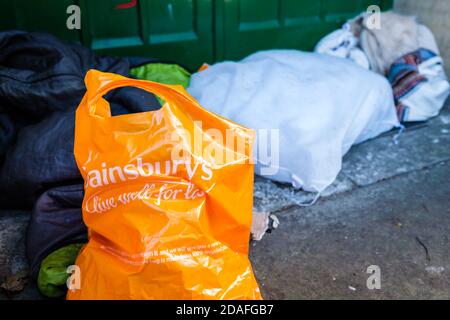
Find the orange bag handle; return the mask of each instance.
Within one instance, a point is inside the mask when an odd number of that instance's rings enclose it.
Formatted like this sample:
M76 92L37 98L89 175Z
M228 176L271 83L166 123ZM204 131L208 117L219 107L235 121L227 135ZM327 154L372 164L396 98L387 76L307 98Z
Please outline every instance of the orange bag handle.
M182 105L186 106L187 99L188 101L187 105L197 104L184 90L181 86L172 86L144 80L139 80L127 78L117 74L100 72L101 71L90 69L85 76L85 82L87 90L85 98L87 99L85 105L89 114L98 116L107 117L111 116L109 105L103 97L105 94L114 89L127 86L131 86L139 88L159 96L167 102L177 105L181 105L180 102L184 102Z

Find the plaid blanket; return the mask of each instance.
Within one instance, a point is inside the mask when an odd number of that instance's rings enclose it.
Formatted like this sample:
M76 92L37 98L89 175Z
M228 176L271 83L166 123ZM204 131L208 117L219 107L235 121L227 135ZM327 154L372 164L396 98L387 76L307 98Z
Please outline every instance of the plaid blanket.
M427 81L426 77L420 74L418 66L425 61L436 56L436 54L430 50L421 48L398 59L393 63L388 74L388 79L393 89L395 102L397 111L397 115L400 121L404 120L408 108L401 103L401 99L407 96L416 90L420 84Z

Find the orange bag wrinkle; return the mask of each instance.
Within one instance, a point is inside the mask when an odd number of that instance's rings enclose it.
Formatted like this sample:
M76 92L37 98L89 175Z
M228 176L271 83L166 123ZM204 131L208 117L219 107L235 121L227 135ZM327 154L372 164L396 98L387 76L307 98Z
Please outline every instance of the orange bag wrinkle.
M76 262L80 272L80 287L68 291L67 299L262 299L248 256L253 197L253 162L252 155L254 132L204 109L180 86L171 86L148 81L128 79L122 76L90 70L85 79L87 91L76 112L75 138L74 151L77 164L85 182L85 193L82 210L84 221L89 230L89 242L81 251ZM115 116L111 115L109 104L103 97L108 91L125 86L133 86L156 94L166 102L160 110Z

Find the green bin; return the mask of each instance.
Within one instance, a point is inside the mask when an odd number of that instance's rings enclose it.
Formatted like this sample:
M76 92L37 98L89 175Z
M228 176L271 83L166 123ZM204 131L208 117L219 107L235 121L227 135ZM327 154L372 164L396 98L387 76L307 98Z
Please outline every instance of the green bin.
M369 5L377 5L383 10L391 9L393 0L135 0L129 0L1 0L0 21L0 30L15 29L34 31L47 31L63 39L77 41L101 53L128 56L148 56L179 63L193 70L205 62L209 63L230 59L240 59L257 50L280 48L292 48L304 50L311 50L319 39L342 24L346 20L367 9ZM76 4L81 10L81 30L69 30L66 26L66 21L70 15L67 11L68 6ZM127 8L118 9L118 4L131 3Z

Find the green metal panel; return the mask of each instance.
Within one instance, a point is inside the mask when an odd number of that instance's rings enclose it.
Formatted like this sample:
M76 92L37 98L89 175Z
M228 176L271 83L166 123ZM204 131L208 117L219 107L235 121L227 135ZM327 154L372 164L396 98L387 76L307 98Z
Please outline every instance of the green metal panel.
M0 0L0 30L17 29L21 29L31 31L48 31L63 39L75 41L81 41L79 30L72 31L66 28L66 21L68 16L66 13L67 7L77 2L72 0Z
M382 10L392 8L392 0L378 0L263 0L218 0L216 6L216 60L239 59L258 50L278 48L289 48L305 50L312 50L317 42L325 35L333 30L338 28L348 19L366 10L369 5L379 5Z
M112 0L92 1L85 0L81 3L82 11L86 13L87 30L83 30L83 43L102 53L133 56L147 56L156 57L170 61L175 61L192 68L196 68L204 62L213 62L213 30L212 0L140 0L136 7L119 10L115 8L117 4L125 2L127 0Z
M117 4L129 2L130 0L18 0L12 1L0 0L3 5L0 15L0 31L14 28L32 31L47 31L63 39L68 40L78 41L102 54L112 54L128 56L145 56L156 57L169 61L175 61L192 68L196 68L204 62L213 62L213 0L139 0L136 6L125 9L116 9ZM67 7L72 4L81 6L81 16L82 26L81 30L67 30L66 21L69 16L66 12Z
M65 40L78 41L100 53L130 56L150 56L180 63L192 69L196 69L204 62L212 62L227 59L239 59L258 50L278 48L292 48L306 50L311 50L319 39L342 24L346 20L365 10L370 4L377 4L384 10L391 8L393 0L138 0L136 6L125 9L116 9L117 5L131 0L0 0L0 30L16 28L32 31L48 31ZM67 15L66 10L71 3L81 6L82 30L68 30L66 26Z

